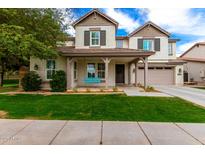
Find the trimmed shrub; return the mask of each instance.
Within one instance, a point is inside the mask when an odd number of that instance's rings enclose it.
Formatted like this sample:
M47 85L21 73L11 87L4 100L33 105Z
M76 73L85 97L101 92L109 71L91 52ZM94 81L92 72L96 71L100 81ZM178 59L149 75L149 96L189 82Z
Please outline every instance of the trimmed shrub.
M19 80L17 79L7 79L2 82L5 84L19 84Z
M54 92L62 92L66 91L66 73L64 71L60 70L61 71L56 71L54 75L52 76L52 80L50 82L51 91Z
M32 71L31 71L26 74L25 75L22 79L21 84L25 92L26 91L36 91L41 89L41 85L42 81L40 77L36 72Z

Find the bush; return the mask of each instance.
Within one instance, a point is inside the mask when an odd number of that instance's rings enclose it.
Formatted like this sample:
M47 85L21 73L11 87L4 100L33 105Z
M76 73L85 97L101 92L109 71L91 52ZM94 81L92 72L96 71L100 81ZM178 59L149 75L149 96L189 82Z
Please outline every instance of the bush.
M7 79L2 82L5 84L19 84L19 80L17 79Z
M29 72L26 74L25 75L22 80L21 82L22 86L25 91L36 91L41 89L41 85L42 81L40 77L36 72L32 71L30 72Z
M62 92L66 91L66 76L65 72L60 70L61 71L56 71L56 73L52 76L52 80L50 82L51 91L54 92Z

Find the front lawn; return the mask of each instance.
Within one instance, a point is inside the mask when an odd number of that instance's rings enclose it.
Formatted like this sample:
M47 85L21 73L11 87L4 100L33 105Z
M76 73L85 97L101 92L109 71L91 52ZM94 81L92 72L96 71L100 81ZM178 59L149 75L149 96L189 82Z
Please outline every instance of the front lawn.
M193 87L195 88L205 90L205 87Z
M0 87L0 93L9 92L13 92L18 90L18 88L19 90L18 85L12 84L7 84L2 87Z
M124 95L53 95L49 96L37 95L26 95L0 95L0 112L7 113L6 118L41 119L56 119L79 120L108 120L131 121L147 121L170 122L205 122L205 109L195 106L188 102L178 98L160 97L128 97Z

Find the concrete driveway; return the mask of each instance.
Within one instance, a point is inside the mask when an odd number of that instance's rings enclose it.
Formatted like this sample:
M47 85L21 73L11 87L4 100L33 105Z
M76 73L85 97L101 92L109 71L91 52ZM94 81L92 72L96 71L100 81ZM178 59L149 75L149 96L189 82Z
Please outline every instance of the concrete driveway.
M169 86L165 85L167 86L154 86L155 88L156 89L167 94L174 96L179 97L186 100L190 101L194 103L202 106L205 107L205 90L201 89L192 88L188 87L180 86Z
M165 123L143 122L123 122L101 121L72 121L50 120L14 120L2 119L0 122L0 144L25 145L23 144L38 145L49 145L53 144L58 145L72 145L70 144L79 145L88 145L92 144L96 145L98 144L113 145L127 144L132 145L139 144L144 145L155 144L164 145L162 144L175 145L180 145L205 144L205 124L177 123Z

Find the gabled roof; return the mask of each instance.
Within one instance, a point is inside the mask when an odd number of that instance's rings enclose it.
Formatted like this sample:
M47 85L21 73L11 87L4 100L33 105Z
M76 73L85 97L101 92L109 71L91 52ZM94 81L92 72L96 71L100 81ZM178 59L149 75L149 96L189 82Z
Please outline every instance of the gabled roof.
M186 51L181 55L179 56L182 57L186 54L196 46L203 45L205 45L205 42L200 42L196 43Z
M118 27L118 22L112 18L105 14L101 12L97 9L94 9L92 10L83 16L79 18L79 19L72 23L73 28L74 27L83 20L93 13L96 13L103 17L112 23L117 27Z
M128 35L130 38L132 36L147 26L151 25L152 26L154 27L169 37L170 35L171 34L157 25L150 21L149 21L147 22L143 25L139 27Z

